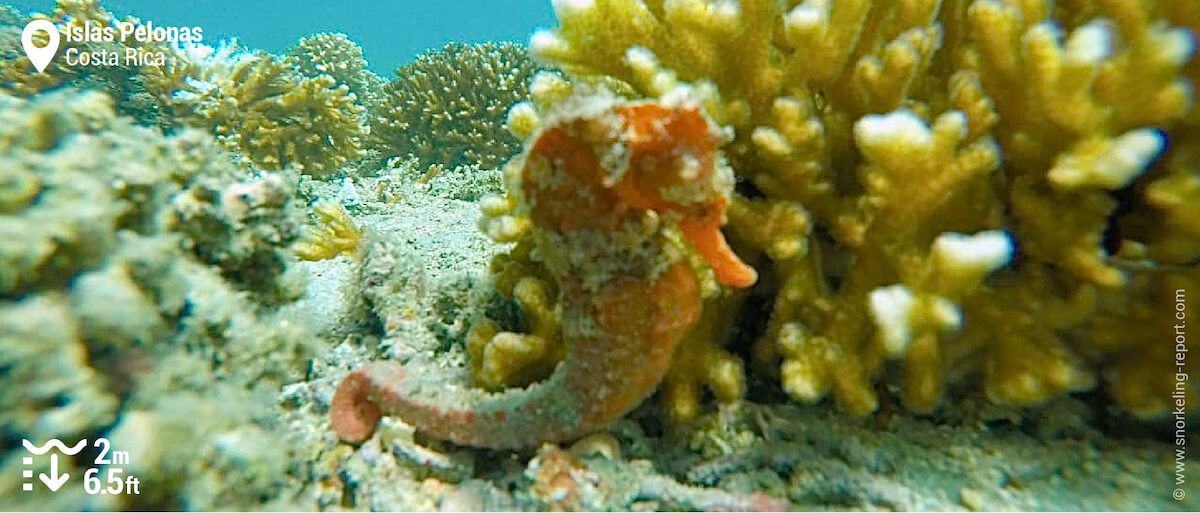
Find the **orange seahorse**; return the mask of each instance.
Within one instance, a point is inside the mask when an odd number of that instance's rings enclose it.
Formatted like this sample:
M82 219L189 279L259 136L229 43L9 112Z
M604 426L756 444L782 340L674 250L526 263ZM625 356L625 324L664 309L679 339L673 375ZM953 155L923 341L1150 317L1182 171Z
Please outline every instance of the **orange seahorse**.
M719 165L719 132L698 107L648 101L620 103L613 100L593 100L575 113L547 122L523 156L521 186L544 262L558 281L563 309L563 336L568 345L567 356L548 379L525 388L495 393L456 387L433 391L395 361L374 362L349 374L339 386L332 401L331 418L335 432L343 441L360 442L371 436L382 414L397 415L426 434L465 445L496 448L515 448L577 437L605 426L628 412L652 393L667 370L674 349L698 317L702 300L694 269L667 250L662 227L671 221L713 269L718 282L740 288L753 284L757 274L731 251L720 231L732 185L732 173ZM648 211L654 211L663 222L647 222Z

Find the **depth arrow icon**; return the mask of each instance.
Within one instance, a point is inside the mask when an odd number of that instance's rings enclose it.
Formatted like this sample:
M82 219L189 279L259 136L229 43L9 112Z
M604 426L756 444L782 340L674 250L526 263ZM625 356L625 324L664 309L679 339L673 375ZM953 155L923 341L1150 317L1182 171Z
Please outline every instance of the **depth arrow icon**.
M51 454L50 465L50 476L44 473L39 474L40 480L53 492L57 491L69 478L69 473L58 474L57 464L58 454Z

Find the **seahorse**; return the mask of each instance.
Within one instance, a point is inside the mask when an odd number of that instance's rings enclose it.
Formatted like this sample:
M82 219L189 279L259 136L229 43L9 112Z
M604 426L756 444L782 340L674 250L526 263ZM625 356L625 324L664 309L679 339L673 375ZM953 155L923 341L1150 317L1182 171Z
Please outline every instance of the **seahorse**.
M720 130L698 107L687 102L625 101L593 98L580 103L573 112L545 121L515 165L520 165L520 189L528 210L540 258L558 282L567 355L548 379L524 388L493 393L457 387L436 391L412 378L404 365L393 361L374 362L349 374L337 388L331 406L332 427L342 440L356 444L370 437L382 415L396 415L425 434L463 445L494 448L519 448L543 442L572 439L604 427L629 412L653 392L669 366L674 349L700 315L702 298L695 268L677 251L671 251L667 231L673 227L710 266L716 279L725 286L747 287L756 281L756 271L738 258L720 233L733 184L732 172L719 159Z

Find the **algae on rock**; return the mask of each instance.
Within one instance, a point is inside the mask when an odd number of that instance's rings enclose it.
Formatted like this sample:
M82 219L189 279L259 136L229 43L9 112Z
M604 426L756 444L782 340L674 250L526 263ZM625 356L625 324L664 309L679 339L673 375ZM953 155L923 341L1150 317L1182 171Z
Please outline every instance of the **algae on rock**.
M31 101L0 95L0 182L24 184L4 199L0 236L0 364L14 370L2 377L0 426L9 436L34 440L122 437L150 494L123 498L62 494L63 509L258 507L263 499L281 498L291 451L278 443L268 416L279 385L299 378L319 345L302 319L289 317L276 307L300 294L288 247L296 238L302 221L293 199L294 177L284 172L260 172L240 166L205 133L188 129L168 137L115 115L110 98L101 93L66 90L40 94ZM5 486L16 490L22 452L4 454L0 474ZM31 508L49 499L42 493L18 495L12 506ZM234 486L231 480L262 465L270 467L263 476ZM81 473L84 461L67 460L65 469ZM213 495L207 488L243 491L233 496Z

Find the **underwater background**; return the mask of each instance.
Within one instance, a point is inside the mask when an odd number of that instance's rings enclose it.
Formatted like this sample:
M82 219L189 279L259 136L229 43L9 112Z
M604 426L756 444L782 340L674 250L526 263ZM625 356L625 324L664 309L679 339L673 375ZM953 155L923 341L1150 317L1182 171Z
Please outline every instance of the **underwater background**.
M59 0L0 4L0 510L705 510L1200 510L1191 432L1198 419L1191 345L1200 277L1199 13L1189 0L1007 1L581 0L371 4ZM201 40L88 39L70 33L155 27L203 27ZM34 19L45 19L64 35L43 70L26 54L22 31Z
M345 33L362 48L370 69L385 76L426 50L438 48L449 42L474 43L490 41L526 42L535 28L553 26L554 16L550 2L539 0L432 2L410 0L348 4L329 2L242 2L222 0L194 0L163 2L147 0L105 2L106 9L120 16L132 15L166 25L203 27L207 41L237 38L249 47L279 53L305 35L329 31ZM53 0L20 0L8 4L25 12L51 12L54 6Z

